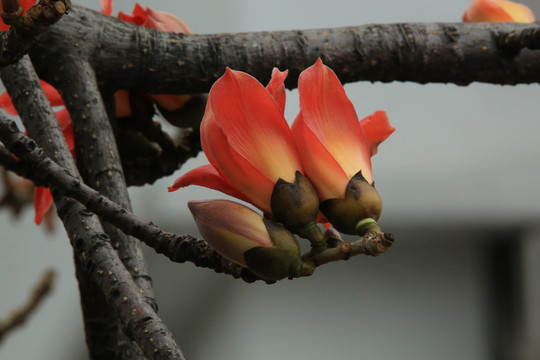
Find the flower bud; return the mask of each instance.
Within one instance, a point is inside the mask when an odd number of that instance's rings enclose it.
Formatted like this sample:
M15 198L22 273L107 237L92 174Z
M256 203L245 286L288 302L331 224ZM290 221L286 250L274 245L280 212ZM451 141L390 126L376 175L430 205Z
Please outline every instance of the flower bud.
M323 201L320 205L320 210L332 225L338 230L343 233L350 234L357 234L361 236L368 232L381 232L376 223L382 211L382 202L375 188L365 179L360 171L352 177L347 186L344 199L336 198Z
M246 267L252 272L263 279L272 281L279 280L284 278L310 274L314 271L302 263L298 242L293 235L279 224L269 219L264 219L258 214L245 206L235 202L226 200L208 200L206 201L189 201L188 205L194 217L200 232L209 245L224 257L233 262Z
M276 183L273 190L271 198L271 207L274 217L288 229L292 232L309 239L316 243L323 241L323 237L321 232L312 230L316 227L316 220L319 209L319 199L315 189L309 180L298 171L296 171L295 182L291 183L280 178Z

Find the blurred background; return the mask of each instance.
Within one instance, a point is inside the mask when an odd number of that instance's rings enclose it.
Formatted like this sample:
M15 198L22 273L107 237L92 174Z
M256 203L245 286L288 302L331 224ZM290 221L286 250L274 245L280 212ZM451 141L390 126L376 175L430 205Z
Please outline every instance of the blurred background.
M362 256L318 268L312 277L266 285L261 283L249 284L187 264L175 264L145 247L161 315L188 359L386 359L444 359L477 360L499 359L540 360L540 155L539 85L502 86L475 84L465 87L437 84L420 85L411 83L357 83L344 86L360 117L384 108L397 131L382 145L373 160L374 177L385 206L379 225L396 236L396 244L378 259ZM60 224L54 234L47 234L33 223L33 210L28 208L17 222L4 210L0 215L0 320L25 301L37 277L47 268L57 269L58 285L24 327L9 334L0 345L0 359L87 360L77 285L75 280L71 248ZM424 0L286 1L213 1L145 0L140 4L173 13L184 20L195 33L210 33L317 28L395 22L458 22L470 1L437 2ZM219 193L195 187L168 194L166 188L182 173L207 162L202 153L173 175L150 186L130 189L135 213L158 224L168 232L198 234L186 205L187 200L222 197ZM298 93L288 91L286 117L292 121L298 112ZM121 10L130 14L135 1L115 0L113 14ZM524 2L540 17L540 4L530 0ZM98 0L83 4L99 10Z

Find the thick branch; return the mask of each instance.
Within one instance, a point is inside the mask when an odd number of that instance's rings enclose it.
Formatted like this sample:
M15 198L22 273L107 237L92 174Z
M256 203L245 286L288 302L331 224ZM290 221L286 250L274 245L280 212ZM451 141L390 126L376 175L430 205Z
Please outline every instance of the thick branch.
M24 58L17 63L3 69L2 78L24 123L27 128L28 134L43 146L49 154L54 154L55 160L65 168L78 176L74 163L55 116L28 59ZM116 335L118 329L123 329L117 316L107 303L104 295L85 271L79 255L75 251L74 256L76 272L81 300L86 339L89 352L92 358L115 358L118 350L118 344L126 335ZM64 206L77 209L81 205L73 204L71 200L57 194L55 198L58 211L62 212ZM85 233L84 224L87 220L81 217L72 216L73 223L67 225L62 217L65 227L80 225L76 233ZM130 344L129 348L123 350L134 354L141 353L136 344ZM98 225L95 231L102 231L97 218L88 219L88 223Z
M75 252L76 260L104 295L110 307L115 310L125 327L127 334L133 337L149 359L182 359L183 356L170 334L153 309L149 306L115 251L112 247L108 237L103 231L98 218L87 211L79 202L53 191L59 214L63 221ZM72 173L76 173L73 162L48 102L41 88L31 83L37 79L30 81L29 89L25 90L24 86L19 86L11 95L16 107L19 100L27 106L17 108L23 119L39 120L28 129L38 134L30 134L40 137L58 162L62 163ZM1 141L23 161L27 156L32 157L37 153L44 158L42 150L35 147L35 143L21 133L13 122L0 113L0 131ZM28 69L29 63L22 60L16 67L20 64ZM40 169L34 167L29 173L33 174ZM43 107L39 109L33 108L36 104Z
M86 61L79 59L74 59L65 65L64 77L71 80L60 83L58 90L62 93L72 119L76 146L76 157L79 170L86 183L126 209L131 210L131 206L112 127L109 121L92 69ZM157 309L153 293L151 281L139 242L124 234L115 227L108 224L103 224L104 229L111 239L121 258L134 279L143 291L150 305Z
M334 70L343 82L368 81L409 81L422 83L437 82L465 85L475 81L500 84L511 84L540 82L540 56L536 51L524 50L517 54L506 51L500 42L510 34L538 28L539 24L493 23L413 23L370 25L343 28L208 35L187 35L164 33L140 27L75 6L70 14L45 33L30 53L41 75L51 82L60 75L62 61L75 51L82 57L90 60L100 81L104 86L132 89L154 93L191 93L206 92L217 78L222 75L226 66L248 72L262 81L267 81L274 66L290 70L286 84L290 88L296 87L298 74L320 57Z

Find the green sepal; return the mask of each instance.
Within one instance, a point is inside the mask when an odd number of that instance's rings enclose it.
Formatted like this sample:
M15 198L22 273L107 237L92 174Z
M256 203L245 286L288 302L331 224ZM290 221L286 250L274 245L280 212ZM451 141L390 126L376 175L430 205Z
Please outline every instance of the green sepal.
M382 209L382 202L374 186L367 181L360 172L352 177L347 186L344 199L335 198L323 201L320 205L320 210L332 225L340 232L353 235L357 233L356 228L359 222L366 218L370 218L376 221L380 216Z
M294 252L300 255L300 247L296 239L293 234L286 229L280 224L272 220L267 218L263 218L263 222L270 236L275 247L280 249Z
M309 180L298 171L296 171L294 184L280 178L275 185L271 197L271 208L275 219L284 224L287 229L296 233L308 224L315 222L319 208L319 199L315 189Z
M302 261L299 253L295 251L287 250L274 247L268 247L261 246L250 249L244 253L244 258L248 269L255 274L264 279L272 281L280 280L287 277L297 277L300 275L302 268Z

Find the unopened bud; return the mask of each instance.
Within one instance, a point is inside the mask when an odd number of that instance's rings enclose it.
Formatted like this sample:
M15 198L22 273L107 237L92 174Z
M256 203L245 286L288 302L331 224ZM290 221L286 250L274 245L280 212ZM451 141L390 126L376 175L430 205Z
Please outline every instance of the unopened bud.
M281 225L271 220L262 218L260 215L243 205L232 201L224 200L210 200L206 201L189 201L188 205L204 238L213 249L229 260L246 267L256 275L265 280L274 281L289 277L305 276L310 274L308 269L301 259L300 248L295 237Z
M330 199L323 201L320 205L320 210L332 225L338 230L343 233L350 234L357 234L361 236L368 232L381 232L376 223L382 211L382 202L374 186L365 179L359 171L349 182L347 186L344 199Z
M288 229L302 237L308 238L314 243L321 243L323 239L322 233L316 224L316 220L319 209L319 199L315 189L309 180L297 170L294 184L279 178L274 187L271 198L271 207L274 217Z

